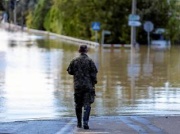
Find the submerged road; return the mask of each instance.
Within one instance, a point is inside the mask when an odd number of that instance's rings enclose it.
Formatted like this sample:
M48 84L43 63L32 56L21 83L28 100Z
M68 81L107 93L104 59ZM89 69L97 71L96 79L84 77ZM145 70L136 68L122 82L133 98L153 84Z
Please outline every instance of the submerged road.
M64 118L63 118L56 120L30 120L26 121L4 122L0 122L0 134L179 134L180 130L180 116L117 116L115 117L91 117L89 125L90 125L90 129L89 130L85 130L82 128L77 128L76 125L76 121L74 117Z

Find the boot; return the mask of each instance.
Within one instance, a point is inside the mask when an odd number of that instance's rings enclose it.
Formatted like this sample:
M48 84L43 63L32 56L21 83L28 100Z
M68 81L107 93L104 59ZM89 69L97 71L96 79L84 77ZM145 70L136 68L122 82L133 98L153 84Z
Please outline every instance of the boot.
M82 119L82 108L78 108L74 109L76 110L77 124L77 127L80 128L82 127L82 121L81 123Z
M91 107L89 106L85 106L84 109L83 123L84 130L85 129L89 129L88 123L89 119L90 111L91 111Z

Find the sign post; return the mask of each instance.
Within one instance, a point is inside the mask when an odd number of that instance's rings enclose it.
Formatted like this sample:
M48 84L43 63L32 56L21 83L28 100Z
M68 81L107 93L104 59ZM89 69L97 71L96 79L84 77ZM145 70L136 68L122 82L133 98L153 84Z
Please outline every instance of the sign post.
M111 33L111 32L107 30L103 30L102 33L101 45L105 44L104 43L104 36L106 35L110 35Z
M136 27L135 26L131 26L131 47L132 49L135 42L136 44ZM137 0L132 0L132 15L135 15L136 13L137 4Z
M128 20L128 25L131 26L131 45L134 46L136 45L136 28L135 30L136 27L141 26L140 17L139 15L134 14L130 14Z
M98 42L98 34L97 33L100 29L100 22L93 22L92 24L92 28L95 32L95 42Z
M147 33L148 47L150 44L150 31L151 33L154 28L154 26L152 22L150 21L146 21L144 24L144 29Z

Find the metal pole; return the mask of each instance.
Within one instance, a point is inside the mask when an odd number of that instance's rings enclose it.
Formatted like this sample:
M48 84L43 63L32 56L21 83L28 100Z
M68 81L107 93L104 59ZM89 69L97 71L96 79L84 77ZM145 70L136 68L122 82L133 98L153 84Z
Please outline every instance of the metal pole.
M148 48L150 45L150 32L147 32L148 36Z
M13 0L15 1L14 6L14 23L16 26L17 20L17 2L20 0Z
M17 2L16 4L17 0L15 0L14 7L14 23L16 26L16 6Z
M95 42L98 42L98 34L96 30L95 33Z
M134 61L135 53L134 48L135 50L134 46L135 48L136 38L136 31L135 27L131 26L131 62L130 60L131 64L131 66L130 64L132 71L134 67ZM135 85L135 76L134 71L131 75L131 93L132 103L134 103L134 96L135 90L134 92L135 88L134 89ZM136 14L136 0L132 0L132 14Z
M104 43L104 30L102 30L102 34L101 37L102 35L101 40L101 45L105 44Z
M136 42L136 27L132 26L131 29L131 48L134 47L134 46ZM136 6L137 0L132 0L132 14L136 14Z

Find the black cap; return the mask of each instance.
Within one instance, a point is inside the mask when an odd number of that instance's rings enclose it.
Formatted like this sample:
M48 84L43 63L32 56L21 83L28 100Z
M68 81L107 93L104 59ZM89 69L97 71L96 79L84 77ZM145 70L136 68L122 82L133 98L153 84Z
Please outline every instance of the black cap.
M80 46L78 51L80 52L78 53L85 53L89 50L88 49L87 45L82 45Z

